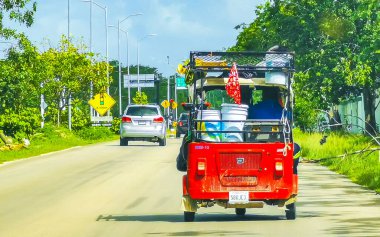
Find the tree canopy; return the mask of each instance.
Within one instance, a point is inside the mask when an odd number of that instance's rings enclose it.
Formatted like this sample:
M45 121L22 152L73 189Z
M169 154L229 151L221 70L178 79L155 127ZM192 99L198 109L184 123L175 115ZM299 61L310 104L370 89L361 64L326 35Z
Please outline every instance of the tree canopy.
M317 117L315 109L326 109L343 100L363 93L367 123L375 125L374 100L377 96L375 91L379 86L376 79L379 72L379 55L375 53L380 47L380 20L379 13L380 7L377 0L350 0L344 1L326 0L322 1L316 0L274 0L261 5L256 11L257 18L251 24L237 26L243 30L238 36L236 45L229 50L254 50L265 51L274 45L282 45L296 52L296 64L298 72L295 76L296 108L296 119L302 126L309 127L313 125Z
M0 3L0 36L7 39L16 35L16 31L5 24L7 20L15 21L26 25L27 27L31 26L34 20L34 13L36 12L37 6L36 2L28 0L2 0Z

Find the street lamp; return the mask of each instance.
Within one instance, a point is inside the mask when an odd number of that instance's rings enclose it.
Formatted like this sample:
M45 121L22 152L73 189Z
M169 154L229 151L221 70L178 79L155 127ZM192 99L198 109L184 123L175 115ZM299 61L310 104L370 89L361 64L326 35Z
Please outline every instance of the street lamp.
M148 37L158 36L156 35L158 34L148 34L138 40L137 43L137 72L138 88L138 92L141 92L139 81L139 42L143 40Z
M119 79L119 114L122 115L122 106L121 89L121 71L120 54L120 24L125 21L129 18L134 16L138 16L143 14L141 13L134 13L136 14L132 14L121 20L119 18L118 23L118 27L117 25L118 33L118 61ZM127 59L128 61L128 58Z
M91 5L94 4L100 8L104 10L105 16L105 24L106 42L106 61L107 69L106 67L107 73L107 80L109 86L109 56L108 43L108 26L107 28L108 22L108 13L107 6L103 6L92 0L82 0L82 2L90 2ZM92 31L90 34L90 43L92 40ZM109 87L108 85L107 89L107 93L109 93ZM91 42L90 44L90 52L91 50ZM92 30L92 27L90 27L90 30ZM92 26L92 23L89 24ZM92 21L91 18L90 21Z
M127 72L128 76L130 75L129 58L129 48L128 44L129 46L128 40L129 42L128 37L129 39L128 34L129 36L128 32L120 28L121 29L119 29L113 25L108 25L108 27L111 27L119 30L124 33L125 33L127 42ZM129 105L131 103L130 98L131 100L130 95L130 84L128 84L128 103Z

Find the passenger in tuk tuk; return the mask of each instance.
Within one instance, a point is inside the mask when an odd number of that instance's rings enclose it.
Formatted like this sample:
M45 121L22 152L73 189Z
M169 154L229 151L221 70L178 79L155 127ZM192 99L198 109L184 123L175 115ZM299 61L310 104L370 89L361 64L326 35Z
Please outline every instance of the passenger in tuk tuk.
M248 111L248 118L251 119L281 119L282 116L283 106L282 100L280 94L279 88L273 87L269 87L267 88L263 88L262 91L262 99L259 103L255 104L251 103L250 104Z

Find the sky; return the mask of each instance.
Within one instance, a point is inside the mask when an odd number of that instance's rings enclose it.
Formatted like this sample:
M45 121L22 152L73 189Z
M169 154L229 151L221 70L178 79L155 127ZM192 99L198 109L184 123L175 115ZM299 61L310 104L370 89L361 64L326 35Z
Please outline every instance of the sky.
M107 6L108 18L108 25L117 26L119 20L127 19L120 24L120 28L128 33L128 48L126 34L121 31L120 38L120 58L123 66L127 66L127 47L129 52L129 65L137 65L137 48L139 48L139 59L140 65L145 65L157 68L164 76L173 75L178 64L189 57L189 51L218 51L223 50L234 45L239 31L233 28L237 25L243 23L251 23L254 19L256 6L262 3L266 0L93 0L101 6ZM79 0L37 0L37 10L34 23L30 28L20 25L15 25L17 29L26 33L33 43L43 50L43 41L47 39L52 46L56 47L62 34L67 35L68 31L68 1L70 1L70 34L74 41L82 40L89 48L90 42L90 3ZM105 59L106 55L105 10L93 4L92 11L92 27L91 48L93 52L98 53ZM118 60L118 36L116 28L108 27L108 38L109 60ZM137 13L143 13L138 16L129 16ZM145 37L150 34L158 35Z

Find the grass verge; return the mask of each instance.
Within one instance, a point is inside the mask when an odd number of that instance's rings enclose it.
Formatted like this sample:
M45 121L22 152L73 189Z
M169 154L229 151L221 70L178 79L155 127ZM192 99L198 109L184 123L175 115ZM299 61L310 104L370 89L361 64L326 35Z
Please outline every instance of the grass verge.
M102 127L93 127L84 129L76 132L72 132L65 128L61 127L57 128L57 127L47 125L46 127L42 129L32 137L30 143L31 143L29 147L20 150L8 151L0 151L0 164L6 162L30 157L61 150L77 146L81 146L101 142L115 140L119 138L119 136L112 133L108 128Z
M317 161L336 172L347 176L354 182L380 193L380 155L378 150L374 151L370 151L369 149L378 147L376 143L368 137L362 135L358 135L338 133L332 133L328 134L327 141L322 145L319 143L324 134L316 133L303 133L297 130L296 130L294 134L295 141L301 145L302 149L302 155L305 159ZM357 151L361 151L363 150L369 150L355 154L351 154Z

